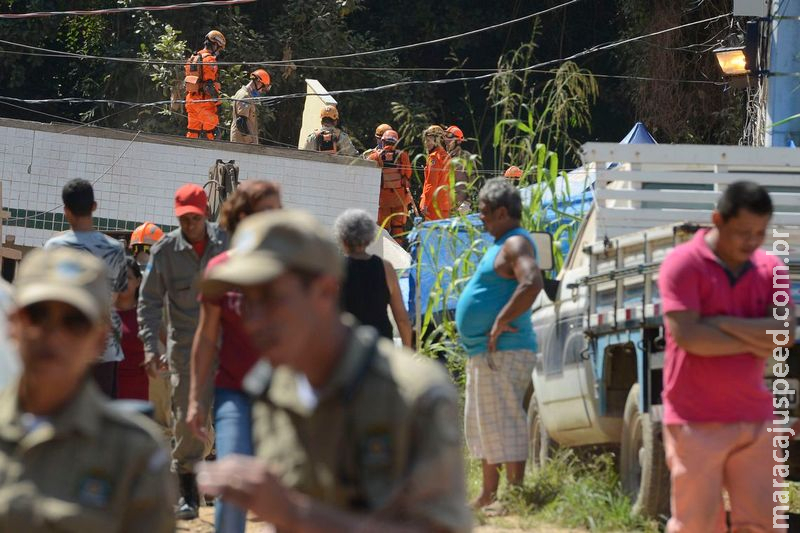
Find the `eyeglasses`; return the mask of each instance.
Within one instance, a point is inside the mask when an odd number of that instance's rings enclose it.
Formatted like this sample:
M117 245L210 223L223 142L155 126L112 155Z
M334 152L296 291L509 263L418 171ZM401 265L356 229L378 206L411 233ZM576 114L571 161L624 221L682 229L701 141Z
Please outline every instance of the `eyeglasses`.
M76 336L85 335L91 330L92 324L88 317L77 309L69 307L62 312L54 312L55 307L45 302L30 305L22 309L22 311L32 325L52 330L62 328L69 333Z
M135 256L142 252L146 253L150 253L151 245L149 244L135 244L131 246L133 253L134 257Z

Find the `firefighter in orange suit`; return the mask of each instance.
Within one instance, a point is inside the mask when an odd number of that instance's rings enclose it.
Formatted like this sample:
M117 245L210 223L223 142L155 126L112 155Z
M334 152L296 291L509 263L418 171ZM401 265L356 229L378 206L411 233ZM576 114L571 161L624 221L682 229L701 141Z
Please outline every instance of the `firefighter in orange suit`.
M425 220L436 220L449 218L451 205L450 198L450 157L444 147L445 130L437 125L433 125L425 130L423 137L424 144L427 154L427 162L424 172L425 178L420 205L421 210Z
M382 137L385 132L394 128L388 124L384 123L376 127L375 134L376 147L365 150L361 155L362 159L368 160L373 159L371 156L383 147Z
M376 161L382 170L377 223L386 228L397 242L402 245L406 222L408 218L408 207L412 200L409 189L412 172L410 159L406 151L395 149L399 138L396 131L389 129L382 134L380 139L382 147L377 149L370 154L369 159Z
M226 47L226 40L223 34L216 30L212 30L205 37L204 48L195 53L189 60L185 66L186 106L188 120L186 137L191 138L202 137L213 140L219 137L218 132L219 119L218 114L218 109L220 102L215 99L219 97L221 87L218 81L218 68L216 64L216 57Z

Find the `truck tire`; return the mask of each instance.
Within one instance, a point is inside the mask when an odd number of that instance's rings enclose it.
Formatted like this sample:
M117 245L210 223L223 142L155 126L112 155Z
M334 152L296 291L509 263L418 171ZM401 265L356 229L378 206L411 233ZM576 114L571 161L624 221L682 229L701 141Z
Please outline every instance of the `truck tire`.
M628 394L624 410L622 438L620 450L620 476L622 487L632 500L634 514L654 519L669 515L670 491L670 480L664 452L660 423L652 422L648 413L640 413L639 384L634 384Z
M531 471L535 471L543 467L552 456L555 450L555 445L551 440L541 420L538 410L535 393L531 395L528 406L527 416L529 431L529 463Z

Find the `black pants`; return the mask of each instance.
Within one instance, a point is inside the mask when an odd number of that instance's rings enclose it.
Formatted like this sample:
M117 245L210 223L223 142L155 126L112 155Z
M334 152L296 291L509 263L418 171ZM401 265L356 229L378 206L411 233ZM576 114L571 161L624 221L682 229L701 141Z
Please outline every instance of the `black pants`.
M117 399L117 374L118 362L104 362L95 364L92 366L92 374L96 383L105 395L112 399Z

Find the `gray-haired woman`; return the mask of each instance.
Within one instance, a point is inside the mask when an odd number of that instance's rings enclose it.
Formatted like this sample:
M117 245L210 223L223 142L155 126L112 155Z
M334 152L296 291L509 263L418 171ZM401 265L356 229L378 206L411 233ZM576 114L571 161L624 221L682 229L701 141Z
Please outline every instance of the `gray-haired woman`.
M387 305L391 308L403 345L411 347L411 323L402 301L402 296L397 276L391 263L379 257L366 252L366 248L375 238L378 228L373 219L366 211L358 209L348 209L337 218L334 225L334 231L344 251L346 258L346 276L342 286L341 301L343 310L352 314L363 324L375 327L383 337L392 338L392 328L387 311Z

